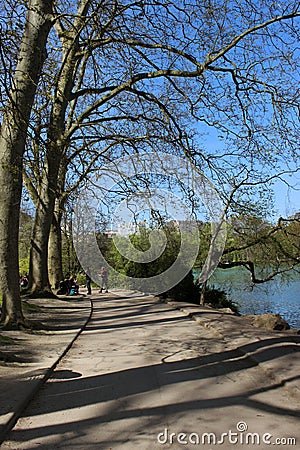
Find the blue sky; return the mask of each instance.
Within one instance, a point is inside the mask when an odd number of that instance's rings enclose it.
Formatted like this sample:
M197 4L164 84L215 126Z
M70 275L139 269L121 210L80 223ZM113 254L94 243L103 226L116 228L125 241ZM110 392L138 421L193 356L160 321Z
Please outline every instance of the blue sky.
M281 216L286 218L300 211L300 166L297 166L295 161L288 161L289 167L285 166L281 166L281 173L285 170L294 172L290 175L282 176L282 180L279 179L275 181L272 187L274 194L274 200L275 218ZM220 140L218 131L211 127L207 127L203 124L198 128L206 133L204 140L206 146L212 153L215 151L221 154L224 150L224 144L223 140ZM282 164L284 160L282 157Z
M287 178L288 181L293 188L289 187L284 183L279 180L275 183L274 187L275 199L275 206L278 211L278 215L286 217L300 211L300 173L293 175L291 178Z

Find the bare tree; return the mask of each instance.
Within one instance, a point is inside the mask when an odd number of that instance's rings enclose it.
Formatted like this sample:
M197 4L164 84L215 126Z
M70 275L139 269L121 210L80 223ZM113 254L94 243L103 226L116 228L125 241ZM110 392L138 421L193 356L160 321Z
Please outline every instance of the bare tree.
M223 191L226 201L230 198L230 180L246 170L248 180L254 180L257 186L264 184L271 171L276 175L281 164L298 163L295 147L298 137L299 100L297 78L299 63L297 45L299 38L299 5L291 2L281 6L272 2L221 1L187 2L183 0L178 2L109 2L82 2L76 12L74 5L66 15L67 2L60 5L60 19L56 25L57 38L52 42L56 52L53 65L49 67L49 80L55 79L54 87L50 82L48 90L49 109L45 109L44 127L39 135L39 144L45 141L45 150L39 153L40 165L36 166L36 191L39 204L32 247L31 284L33 290L49 289L47 274L47 249L50 226L56 197L60 196L57 183L61 172L67 183L86 160L97 162L97 153L102 156L107 148L115 148L112 157L128 152L140 151L142 135L147 150L164 143L166 149L192 158ZM227 144L216 151L197 143L195 130L199 135L213 128Z
M279 275L283 276L293 272L300 272L299 217L297 214L287 219L281 217L277 220L276 224L272 224L258 217L244 216L236 216L231 218L230 223L230 240L223 254L223 258L218 267L225 269L236 267L242 267L249 272L251 282L254 284L261 284L271 280Z
M8 95L6 106L3 113L0 138L0 175L2 182L0 197L1 212L0 231L1 238L0 243L0 280L2 295L2 306L1 321L7 325L24 323L21 305L19 287L18 252L18 238L20 203L22 184L22 174L23 156L29 120L37 85L46 56L46 42L52 23L52 0L31 0L28 5L24 31L18 55L18 59Z

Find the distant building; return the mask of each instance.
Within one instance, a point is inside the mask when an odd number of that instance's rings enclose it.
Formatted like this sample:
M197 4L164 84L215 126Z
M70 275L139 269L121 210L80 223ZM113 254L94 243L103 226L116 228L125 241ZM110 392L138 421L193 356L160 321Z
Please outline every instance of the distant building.
M117 235L118 235L118 231L116 230L105 230L105 232L103 234L108 237L111 238Z
M199 228L201 228L203 224L203 222L199 220L190 220L192 221L186 220L176 220L176 219L171 221L168 223L176 229L187 232L192 232L196 226Z
M146 229L147 227L146 222L119 222L117 230L106 230L103 234L109 237L120 236L127 237L134 234L139 234L141 229ZM203 226L204 222L197 220L192 221L184 220L173 220L166 223L166 225L185 232L192 232L196 225L199 229Z
M120 236L127 237L134 234L138 234L141 228L146 228L146 222L139 222L135 223L129 222L122 222L118 223L118 227L117 230L106 230L103 234L109 237Z
M117 234L120 236L126 237L136 233L137 231L137 224L129 222L122 222L118 224L118 229Z

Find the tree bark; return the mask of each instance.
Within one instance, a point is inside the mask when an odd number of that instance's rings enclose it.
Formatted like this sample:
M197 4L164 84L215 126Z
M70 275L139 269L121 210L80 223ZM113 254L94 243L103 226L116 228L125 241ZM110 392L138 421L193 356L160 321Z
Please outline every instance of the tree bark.
M50 292L51 290L48 273L48 262L49 236L54 213L55 201L59 194L59 187L60 171L65 169L65 152L68 145L65 138L65 130L66 112L72 97L72 89L74 85L76 72L75 69L77 61L77 53L79 46L79 35L78 31L84 22L89 6L89 0L82 0L81 4L78 9L78 13L74 20L74 25L71 32L65 33L59 30L59 35L62 45L62 58L61 67L54 90L53 101L49 122L46 149L46 159L41 176L40 187L31 244L29 282L28 291L34 296Z
M205 296L207 285L207 281L205 281L202 285L200 297L200 305L202 305L202 307L205 303Z
M62 256L62 245L61 224L62 212L60 209L59 201L56 199L54 214L50 230L48 248L48 256L49 278L50 284L52 289L58 289L60 281L63 279Z
M61 225L62 219L66 198L64 195L65 189L65 184L67 169L67 159L65 154L61 160L59 168L57 187L57 196L55 202L52 223L50 229L48 248L48 269L50 285L52 289L58 289L60 281L64 278L63 272L62 253L62 238Z
M25 26L9 97L4 113L0 136L0 177L2 184L0 192L0 276L0 286L3 300L1 316L1 321L7 326L17 326L25 323L22 311L19 284L18 238L20 205L21 198L23 157L28 125L37 85L46 56L46 42L52 23L52 10L53 0L30 0L26 20Z
M46 295L51 294L51 289L48 274L48 244L50 229L52 221L56 195L57 179L60 160L59 155L53 150L53 146L51 146L52 151L47 152L42 181L38 194L38 198L31 241L28 290L31 295Z

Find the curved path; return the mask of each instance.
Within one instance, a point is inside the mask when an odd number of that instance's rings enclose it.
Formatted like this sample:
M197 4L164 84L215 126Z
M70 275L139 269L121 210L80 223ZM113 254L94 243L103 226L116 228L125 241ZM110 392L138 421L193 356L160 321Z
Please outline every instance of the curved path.
M152 297L120 297L110 294L93 300L94 307L91 320L56 368L51 377L37 394L0 449L24 449L121 450L216 448L228 449L237 448L298 448L290 438L300 441L299 424L300 397L295 391L298 378L295 374L299 366L299 337L290 335L262 334L259 338L246 329L233 329L239 318L223 315L223 322L214 322L216 312L203 308L195 321L186 316L196 308L176 309L172 304L162 303ZM283 379L278 379L270 369L290 363L290 368L283 367Z

